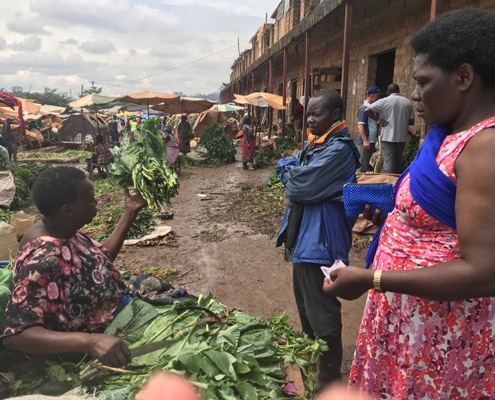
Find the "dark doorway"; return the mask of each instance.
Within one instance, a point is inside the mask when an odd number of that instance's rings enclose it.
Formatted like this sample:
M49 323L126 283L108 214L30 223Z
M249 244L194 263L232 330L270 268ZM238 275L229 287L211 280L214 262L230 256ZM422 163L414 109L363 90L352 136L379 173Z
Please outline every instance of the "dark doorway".
M375 56L376 58L376 70L375 85L381 89L383 93L386 93L387 86L394 81L395 54L395 53L395 49Z

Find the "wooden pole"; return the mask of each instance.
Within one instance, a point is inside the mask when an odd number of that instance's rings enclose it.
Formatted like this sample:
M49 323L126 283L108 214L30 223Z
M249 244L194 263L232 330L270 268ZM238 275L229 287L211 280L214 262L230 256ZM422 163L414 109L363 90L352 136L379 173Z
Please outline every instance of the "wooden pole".
M343 50L342 80L341 83L341 94L343 101L344 106L344 110L342 110L342 119L345 119L346 109L345 111L345 106L347 102L348 82L349 72L350 44L350 37L352 18L352 7L351 0L347 0L345 4L345 16L344 27Z
M304 97L304 112L302 124L301 141L301 149L303 146L306 134L307 127L306 112L310 94L311 90L310 71L310 59L309 55L310 43L309 32L307 31L305 35L305 74Z
M287 96L287 68L288 54L287 47L285 47L283 53L283 85L282 89L283 105L286 106L287 104L286 98ZM286 125L285 127L286 119L286 110L285 108L282 112L282 119L283 123L282 130L282 137L286 137Z

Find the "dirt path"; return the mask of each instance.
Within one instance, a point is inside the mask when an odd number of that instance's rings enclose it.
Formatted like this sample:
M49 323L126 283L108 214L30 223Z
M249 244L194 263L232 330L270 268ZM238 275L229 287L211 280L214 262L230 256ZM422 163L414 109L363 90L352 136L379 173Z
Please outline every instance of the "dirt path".
M179 196L172 200L172 207L167 210L175 215L162 223L172 227L175 238L170 244L154 247L125 247L117 259L116 264L130 269L134 266L158 266L177 269L177 275L173 285L183 287L193 294L211 292L216 300L230 307L241 309L254 316L273 317L287 311L294 326L300 327L292 292L291 264L284 262L282 250L274 247L274 235L278 228L282 215L280 210L272 210L266 205L261 209L251 189L261 185L261 174L271 172L270 168L251 171L242 170L240 162L226 166L211 168L196 167L184 169L180 178L181 185ZM364 297L354 302L343 302L344 374L348 373L364 302ZM363 254L352 252L351 264L363 265ZM202 198L198 194L207 196Z

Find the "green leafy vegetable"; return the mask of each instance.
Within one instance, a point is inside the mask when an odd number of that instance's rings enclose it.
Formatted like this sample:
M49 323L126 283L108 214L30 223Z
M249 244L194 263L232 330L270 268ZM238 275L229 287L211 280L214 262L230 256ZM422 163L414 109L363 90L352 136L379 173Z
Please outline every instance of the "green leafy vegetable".
M123 187L134 188L148 203L151 210L159 210L163 203L170 205L170 199L178 194L179 182L176 173L170 169L164 157L165 149L160 136L154 129L154 125L150 124L151 130L145 128L135 133L135 140L132 144L128 138L125 138L119 147L114 147L111 151L114 157L114 161L111 165L113 176L117 183Z

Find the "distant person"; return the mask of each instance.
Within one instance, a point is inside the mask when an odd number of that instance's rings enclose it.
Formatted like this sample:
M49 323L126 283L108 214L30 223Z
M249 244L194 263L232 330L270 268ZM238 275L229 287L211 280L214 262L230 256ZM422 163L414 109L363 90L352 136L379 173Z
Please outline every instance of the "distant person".
M252 125L250 116L246 116L243 120L242 127L243 136L242 141L242 159L243 169L247 169L254 170L253 166L256 150L256 134Z
M135 141L135 137L137 132L137 126L138 128L137 122L134 117L135 116L132 116L129 121L130 136L129 137L130 142L132 143Z
M13 120L9 118L4 121L2 132L2 141L1 145L7 149L9 156L9 160L17 161L17 153L16 136L14 131L11 126Z
M118 127L119 123L118 119L116 115L113 115L112 121L109 124L109 135L111 139L113 144L118 144L119 142L119 132Z
M358 110L358 128L357 147L361 157L360 159L361 167L360 171L364 173L373 170L373 168L370 164L371 157L375 151L375 147L378 137L378 125L376 121L368 117L368 116L364 111L380 98L381 94L380 88L376 86L372 86L367 89L365 100Z
M104 139L102 135L98 134L96 137L95 147L94 152L91 159L93 164L107 165L111 162L113 157L109 149L108 144L104 142ZM104 170L100 167L98 167L98 171L101 177L106 175ZM88 163L87 170L91 172L90 169L91 167Z
M385 173L401 174L402 170L402 157L409 132L409 126L414 124L414 113L412 103L406 98L400 94L400 90L397 84L393 83L388 86L387 91L388 97L378 100L365 109L365 113L372 119L378 122L381 128L380 139L380 146L383 157L383 169Z
M187 115L182 115L181 120L177 127L177 132L179 137L180 151L184 154L191 152L190 142L194 137L191 124L187 120Z
M301 133L304 114L304 108L302 104L300 103L298 99L294 100L293 114L294 132L295 130L296 139L299 140L301 139Z
M332 266L337 259L348 264L348 256L352 243L352 228L356 219L346 216L343 201L343 185L349 182L356 182L356 171L359 166L359 154L350 136L345 122L342 118L343 100L339 93L332 89L325 89L315 93L309 100L306 115L309 134L302 151L295 155L281 159L276 168L277 176L284 185L289 204L285 212L276 242L277 248L285 243L285 251L286 259L293 263L293 289L303 332L311 338L317 337L325 341L329 348L321 356L319 362L317 391L321 390L327 385L341 380L342 348L342 338L341 303L335 296L327 296L322 289L324 276L320 266Z

